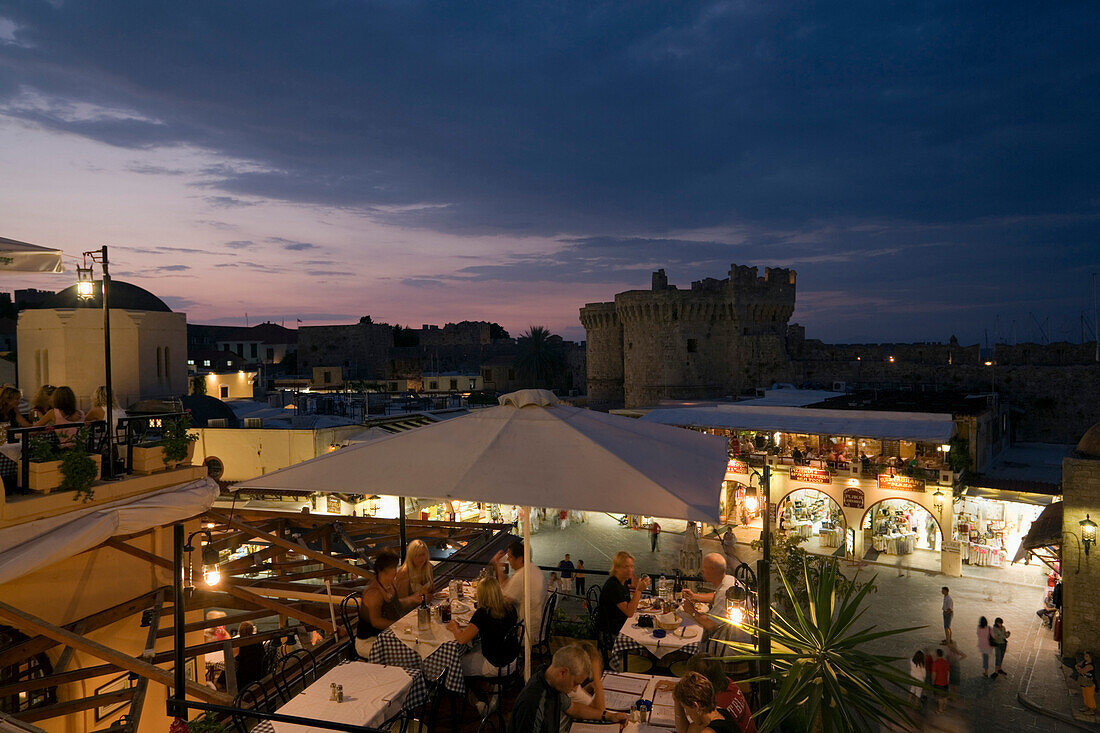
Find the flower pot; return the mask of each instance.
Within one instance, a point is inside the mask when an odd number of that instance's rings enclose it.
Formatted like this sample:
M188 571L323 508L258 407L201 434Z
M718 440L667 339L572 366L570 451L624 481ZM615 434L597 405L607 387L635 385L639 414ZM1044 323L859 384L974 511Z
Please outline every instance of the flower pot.
M39 493L47 494L61 485L62 478L60 470L61 460L45 462L29 462L29 468L28 489ZM17 476L21 481L22 471L21 461L19 467Z
M163 446L133 446L133 472L140 474L149 474L177 467L181 465L190 465L194 452L194 442L189 442L186 455L182 461L165 462Z

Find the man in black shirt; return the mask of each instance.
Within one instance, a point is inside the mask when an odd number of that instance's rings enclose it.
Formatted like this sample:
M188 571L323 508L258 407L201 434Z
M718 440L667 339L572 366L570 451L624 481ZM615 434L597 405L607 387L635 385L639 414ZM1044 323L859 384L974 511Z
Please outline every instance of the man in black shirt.
M642 591L648 584L648 578L636 579L634 575L634 557L626 552L618 552L612 559L612 566L610 574L601 591L596 622L597 630L604 642L613 641L628 618L635 614Z
M593 674L592 661L582 647L575 643L560 648L554 655L549 666L542 667L535 672L517 698L507 728L507 733L563 733L567 731L573 719L598 720L605 722L619 722L626 719L625 714L571 701L568 693L572 691Z
M570 594L574 592L573 580L575 567L570 558L570 554L565 554L564 558L559 564L560 576L562 581L563 591Z

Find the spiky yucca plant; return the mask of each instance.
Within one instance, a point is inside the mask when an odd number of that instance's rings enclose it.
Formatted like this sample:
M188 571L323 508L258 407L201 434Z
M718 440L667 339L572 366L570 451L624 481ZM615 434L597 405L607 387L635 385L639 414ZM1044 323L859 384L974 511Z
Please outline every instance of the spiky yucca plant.
M908 633L924 626L876 631L875 625L856 631L855 625L865 610L860 607L873 588L874 578L866 583L838 583L838 562L834 559L822 568L816 585L811 585L809 570L804 560L803 573L809 599L798 601L796 592L781 567L779 574L794 614L786 615L773 608L771 633L772 653L761 655L753 646L729 641L722 642L740 653L724 661L770 661L772 674L752 681L771 680L775 686L772 702L754 714L760 733L776 730L795 713L815 729L826 733L846 731L874 731L879 724L904 725L910 722L912 709L906 698L895 692L895 688L905 689L916 681L891 664L903 658L874 654L861 647L877 639ZM745 628L759 635L760 629L744 623Z

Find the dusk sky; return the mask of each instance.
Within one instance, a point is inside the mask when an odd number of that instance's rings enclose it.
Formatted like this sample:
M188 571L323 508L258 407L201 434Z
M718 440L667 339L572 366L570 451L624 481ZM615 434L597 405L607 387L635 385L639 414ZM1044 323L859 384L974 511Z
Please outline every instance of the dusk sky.
M1091 273L1100 270L1100 4L988 2L459 2L323 1L53 2L0 0L0 236L79 252L108 243L115 276L150 289L194 322L349 323L368 313L377 321L415 325L469 319L498 321L514 335L535 323L580 340L579 307L649 283L651 270L662 267L681 288L702 277L724 277L731 263L791 267L798 271L797 320L811 337L833 342L1012 339L1080 339L1082 313L1092 319ZM67 287L74 275L6 277L0 289Z

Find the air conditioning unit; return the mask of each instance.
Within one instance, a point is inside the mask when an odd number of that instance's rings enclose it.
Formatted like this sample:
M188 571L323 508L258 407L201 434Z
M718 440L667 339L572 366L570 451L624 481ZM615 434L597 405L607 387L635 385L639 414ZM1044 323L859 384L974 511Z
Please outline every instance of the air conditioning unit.
M208 419L206 423L206 427L211 428L228 428L228 420L225 418L214 418L212 419Z
M846 382L842 381L833 381L831 391L836 392L846 392Z
M954 478L954 474L951 470L945 469L941 469L939 472L939 483L946 485L953 485Z
M755 390L755 396L758 398L762 398L766 396L766 389L762 387L757 387Z
M263 418L253 418L245 417L244 420L244 427L247 429L258 429L263 427Z

